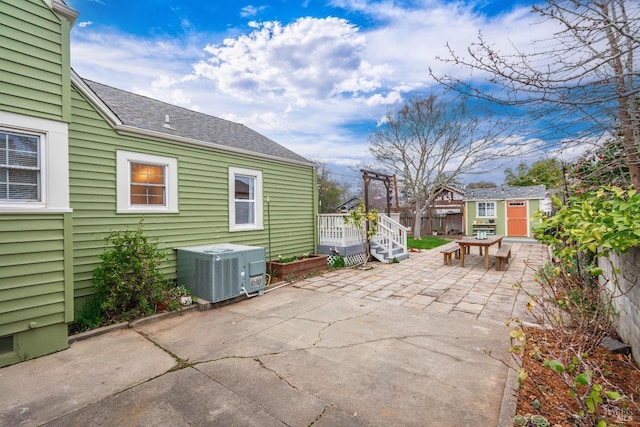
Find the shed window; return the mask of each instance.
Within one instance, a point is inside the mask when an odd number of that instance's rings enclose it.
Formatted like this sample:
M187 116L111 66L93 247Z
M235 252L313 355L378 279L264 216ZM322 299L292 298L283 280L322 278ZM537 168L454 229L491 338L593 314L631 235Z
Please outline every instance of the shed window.
M496 216L496 203L495 201L492 201L488 202L478 202L477 205L477 216L480 217L490 217L492 218Z
M19 133L0 131L0 201L41 201L41 151L40 136Z

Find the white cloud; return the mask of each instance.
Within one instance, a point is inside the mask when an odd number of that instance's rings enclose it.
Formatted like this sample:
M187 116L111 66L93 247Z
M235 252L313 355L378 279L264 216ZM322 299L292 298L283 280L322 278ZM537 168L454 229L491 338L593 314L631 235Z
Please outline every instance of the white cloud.
M80 28L84 28L89 26L93 24L93 22L91 21L82 21L77 24Z
M364 15L372 25L362 29L345 19L330 17L320 18L304 17L287 24L271 21L247 23L249 29L243 33L237 28L225 35L188 32L186 38L138 37L111 31L96 31L92 25L77 25L72 32L72 65L83 77L245 124L309 158L353 165L369 159L367 130L374 131L377 122L389 108L397 107L411 92L428 93L435 85L428 73L429 66L438 74L460 72L450 65L437 61L435 56L447 56L446 43L462 54L475 40L479 29L502 50L512 51L512 44L523 46L536 37L532 32L531 24L536 17L523 7L493 18L480 15L461 3L427 0L414 2L410 8L403 2L355 0L334 0L331 5ZM254 17L266 9L249 4L240 11L244 17Z
M365 104L370 107L382 105L387 105L396 104L402 102L403 98L400 92L396 91L392 91L385 95L383 94L375 94L366 99Z
M189 82L197 79L197 76L191 74L184 76L180 78L173 78L167 75L163 74L151 83L151 87L154 89L165 89L180 83Z
M311 101L362 93L369 93L381 87L384 79L391 74L391 67L386 64L373 65L362 58L366 40L356 27L341 18L318 19L308 17L299 19L288 25L283 25L278 22L261 22L253 32L204 48L210 57L195 64L194 71L199 77L211 80L220 91L248 102L274 102L290 104L303 108Z
M254 7L256 6L249 5L244 7L242 7L240 15L243 17L250 17L255 16L260 12L266 9L266 6Z

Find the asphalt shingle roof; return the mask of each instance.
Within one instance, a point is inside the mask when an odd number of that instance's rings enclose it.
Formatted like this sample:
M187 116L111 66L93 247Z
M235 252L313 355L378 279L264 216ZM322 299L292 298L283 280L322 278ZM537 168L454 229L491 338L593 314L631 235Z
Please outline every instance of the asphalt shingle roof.
M173 105L144 96L139 95L92 81L83 79L89 87L124 125L144 130L158 132L177 137L189 138L194 140L283 159L296 162L311 163L310 161L244 125ZM169 123L165 122L168 115Z
M517 187L512 187L504 185L490 188L479 188L467 189L465 193L465 200L502 200L525 199L544 199L546 196L546 188L544 185Z

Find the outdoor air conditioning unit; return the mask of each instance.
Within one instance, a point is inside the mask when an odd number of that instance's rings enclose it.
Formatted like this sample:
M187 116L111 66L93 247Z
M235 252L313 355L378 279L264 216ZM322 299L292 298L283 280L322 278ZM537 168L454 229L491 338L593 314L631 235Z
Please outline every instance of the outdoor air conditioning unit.
M177 277L179 285L183 285L197 297L213 302L217 302L243 295L249 296L263 295L265 286L265 248L259 247L245 246L227 243L177 248Z

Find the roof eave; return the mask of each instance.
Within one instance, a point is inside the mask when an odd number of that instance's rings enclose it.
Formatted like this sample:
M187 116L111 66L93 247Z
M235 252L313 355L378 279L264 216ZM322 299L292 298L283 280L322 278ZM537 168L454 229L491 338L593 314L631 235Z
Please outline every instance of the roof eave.
M276 156L226 146L214 143L183 137L171 135L161 132L143 129L126 125L116 125L115 130L121 135L134 137L139 136L167 141L176 143L185 144L223 151L243 155L277 161L290 164L294 164L302 166L314 167L314 163L294 160Z
M79 13L74 9L65 4L64 1L58 0L53 0L51 3L51 7L54 12L57 16L66 20L69 22L72 28L79 15Z

